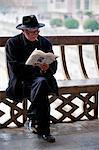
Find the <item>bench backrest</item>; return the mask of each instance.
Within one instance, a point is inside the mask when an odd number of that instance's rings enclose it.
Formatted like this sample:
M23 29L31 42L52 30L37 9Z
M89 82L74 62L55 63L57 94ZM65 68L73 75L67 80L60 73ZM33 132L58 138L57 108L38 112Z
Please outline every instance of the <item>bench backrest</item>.
M53 45L54 46L59 46L60 48L61 54L60 52L61 56L59 57L61 57L63 68L64 75L64 79L70 79L72 78L70 74L67 66L66 55L66 50L65 46L69 45L73 45L77 46L78 49L77 50L79 62L80 70L83 78L89 78L86 67L85 67L83 51L84 51L83 45L93 45L94 51L93 50L94 60L95 66L94 70L95 69L97 74L99 75L99 51L98 47L99 41L99 36L46 36L47 40L48 38L49 40ZM10 37L0 37L0 47L4 47L6 40ZM89 52L90 54L90 51Z

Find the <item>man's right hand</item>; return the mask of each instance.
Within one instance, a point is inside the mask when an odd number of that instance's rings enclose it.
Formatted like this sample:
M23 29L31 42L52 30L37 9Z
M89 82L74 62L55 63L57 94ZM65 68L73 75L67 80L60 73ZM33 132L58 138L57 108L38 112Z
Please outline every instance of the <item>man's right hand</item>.
M45 63L42 64L39 64L37 65L40 69L42 73L46 73L47 69L48 71L49 65Z

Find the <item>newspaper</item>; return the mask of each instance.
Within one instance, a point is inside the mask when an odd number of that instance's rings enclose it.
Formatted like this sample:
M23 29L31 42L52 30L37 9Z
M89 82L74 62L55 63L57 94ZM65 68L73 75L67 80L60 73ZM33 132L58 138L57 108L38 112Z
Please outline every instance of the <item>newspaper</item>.
M39 64L50 64L54 61L55 61L58 56L57 56L50 52L46 53L40 50L37 50L37 49L33 51L29 57L26 62L27 65L31 65L35 66Z

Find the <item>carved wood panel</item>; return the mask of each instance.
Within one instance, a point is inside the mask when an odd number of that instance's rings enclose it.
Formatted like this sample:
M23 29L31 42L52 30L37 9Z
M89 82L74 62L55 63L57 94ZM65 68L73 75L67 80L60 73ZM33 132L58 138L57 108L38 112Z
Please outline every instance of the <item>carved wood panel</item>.
M81 120L86 120L96 119L98 114L98 107L97 103L98 99L98 93L96 92L86 93L62 94L61 91L58 97L54 95L50 95L49 98L51 109L51 115L50 113L51 122L55 123L64 122L71 122ZM1 100L0 98L0 128L13 126L17 126L18 127L23 126L23 124L26 118L27 106L28 106L26 100L25 101L26 106L25 107L24 103L17 103L4 97L3 99L3 96Z

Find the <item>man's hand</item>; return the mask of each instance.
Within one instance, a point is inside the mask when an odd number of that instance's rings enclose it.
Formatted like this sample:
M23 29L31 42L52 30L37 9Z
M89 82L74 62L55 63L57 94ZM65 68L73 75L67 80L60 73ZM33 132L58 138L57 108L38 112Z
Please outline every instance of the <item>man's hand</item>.
M39 69L40 67L41 73L46 73L47 69L48 71L49 65L45 63L41 64L38 64Z

